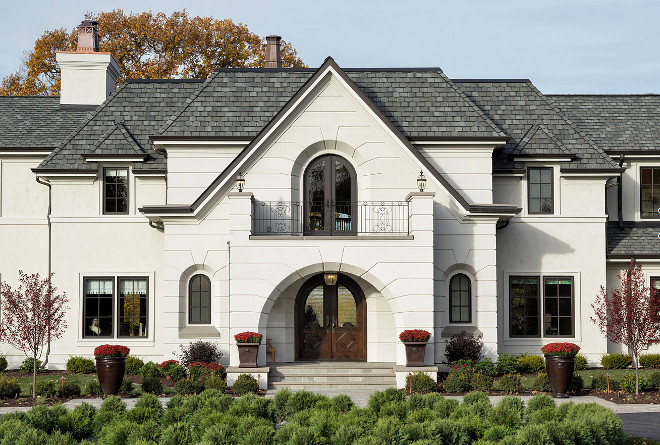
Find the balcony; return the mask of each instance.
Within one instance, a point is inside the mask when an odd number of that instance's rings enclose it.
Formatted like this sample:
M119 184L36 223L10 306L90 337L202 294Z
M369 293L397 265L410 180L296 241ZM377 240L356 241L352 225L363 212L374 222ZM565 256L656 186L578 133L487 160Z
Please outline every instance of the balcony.
M315 202L259 201L254 201L252 216L252 235L342 236L409 236L409 219L410 213L408 201Z

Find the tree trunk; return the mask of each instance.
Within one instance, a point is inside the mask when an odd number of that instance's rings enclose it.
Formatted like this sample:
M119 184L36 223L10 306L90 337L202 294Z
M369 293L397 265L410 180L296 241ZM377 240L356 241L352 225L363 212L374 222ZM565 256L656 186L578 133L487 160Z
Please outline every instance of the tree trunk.
M36 353L33 357L33 376L32 389L33 389L32 393L32 397L36 399L36 387L37 367L37 362Z
M639 376L638 372L639 370L638 355L635 351L633 354L633 358L635 363L636 383L636 395L639 395Z

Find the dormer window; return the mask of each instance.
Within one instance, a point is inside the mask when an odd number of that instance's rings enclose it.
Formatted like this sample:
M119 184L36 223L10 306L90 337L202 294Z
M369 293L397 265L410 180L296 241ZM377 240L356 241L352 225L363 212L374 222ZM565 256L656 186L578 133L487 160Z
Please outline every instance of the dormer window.
M550 167L540 167L538 168L528 168L528 202L529 206L528 211L529 214L553 214L553 169Z
M642 218L660 218L660 167L643 167L641 170L641 186L640 195L641 199L640 208Z
M128 214L128 168L104 168L104 183L103 187L104 195L104 214Z

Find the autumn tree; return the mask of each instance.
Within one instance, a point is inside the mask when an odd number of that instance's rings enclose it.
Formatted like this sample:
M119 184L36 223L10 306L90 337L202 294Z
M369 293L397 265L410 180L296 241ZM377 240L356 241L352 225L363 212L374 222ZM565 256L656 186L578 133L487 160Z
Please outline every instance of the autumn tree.
M51 285L52 274L47 278L41 279L39 274L28 275L19 270L20 282L19 288L13 289L6 283L2 283L0 290L2 319L0 323L0 340L20 350L29 358L33 358L33 397L36 397L37 360L41 357L45 345L48 341L60 338L63 334L67 327L65 318L67 299L66 294L56 294L57 289Z
M627 346L632 353L635 366L636 378L636 394L639 394L639 354L651 344L660 341L660 320L658 316L660 309L658 294L647 286L641 266L632 261L628 269L619 275L620 287L610 292L601 286L601 290L592 306L595 314L591 319L598 326L600 330L610 341Z
M216 68L239 67L263 67L265 59L265 40L253 33L244 25L228 19L220 20L209 17L190 17L187 11L174 12L170 15L149 12L125 14L121 9L87 15L88 19L97 21L100 36L99 49L112 54L123 72L119 83L128 78L205 78ZM5 77L0 85L0 95L58 95L60 90L60 73L55 57L57 51L73 51L77 48L76 30L55 29L47 31L36 41L34 49L25 54L22 65L17 72ZM282 62L283 67L304 67L303 63L290 43L281 40Z

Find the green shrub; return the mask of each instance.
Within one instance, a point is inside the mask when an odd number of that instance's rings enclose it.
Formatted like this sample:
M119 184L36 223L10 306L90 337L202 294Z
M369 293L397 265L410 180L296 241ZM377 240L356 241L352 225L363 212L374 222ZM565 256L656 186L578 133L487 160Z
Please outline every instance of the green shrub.
M134 386L132 382L126 377L124 377L121 384L119 391L120 394L130 394L133 392Z
M542 425L536 424L530 424L519 430L516 435L513 443L517 444L536 445L552 445L553 443L552 439L546 428Z
M96 370L94 361L88 358L77 356L71 356L67 361L66 366L66 370L70 373L83 374L87 374L94 373Z
M96 412L96 409L88 403L82 403L69 412L64 416L59 418L58 426L61 431L72 435L74 439L79 441L87 437L89 437L92 431L92 421Z
M492 389L494 382L493 378L491 376L484 374L480 372L476 372L473 376L471 382L471 389L478 391L489 391Z
M217 390L223 393L226 391L227 387L226 381L223 378L216 374L208 374L202 378L202 382L205 390L212 389Z
M315 407L317 403L326 397L307 391L299 391L290 395L286 399L286 403L285 410L287 419L290 419L295 413ZM377 393L376 391L372 396Z
M189 377L178 381L174 384L174 391L179 394L185 394L187 395L192 394L196 394L200 393L204 390L204 386L201 382L194 380Z
M162 368L163 373L175 382L176 382L187 377L186 369L178 363L174 361L170 361L166 366Z
M607 376L604 374L598 374L593 377L591 384L591 388L595 390L603 391L607 391ZM617 380L610 376L609 383L609 390L615 390L619 388L619 384Z
M639 365L646 368L660 368L660 354L641 354L639 357Z
M522 388L521 379L519 374L505 374L498 382L498 387L503 391L509 393L515 393L519 392Z
M140 376L141 376L143 380L150 378L159 378L164 377L164 375L158 364L150 361L146 363L140 368L138 372Z
M497 375L514 374L517 370L518 357L505 353L498 356L496 365L497 369Z
M518 357L517 366L517 372L526 374L542 372L545 368L544 358L540 356L536 355L523 355Z
M57 392L57 396L61 398L76 397L80 396L81 392L80 386L77 383L65 381L62 385L58 385Z
M582 354L577 354L575 357L575 363L574 361L575 370L586 370L587 368L588 362L586 357Z
M405 419L407 412L407 404L403 401L390 401L383 404L380 409L379 418L391 416L395 417L401 420Z
M139 430L139 426L134 422L124 419L118 419L103 426L98 436L98 443L105 445L121 445L126 444L128 436Z
M85 389L86 394L91 395L103 395L103 392L99 382L97 379L92 379L94 380L91 380L86 384Z
M4 354L0 354L0 372L4 372L7 368L8 364L6 357Z
M152 394L143 393L138 399L134 408L127 412L127 418L139 424L142 424L150 421L159 422L163 414L163 408L158 398Z
M451 368L448 376L443 383L443 387L446 392L455 393L468 391L471 389L472 371L470 367L466 365L461 365L459 366L455 366Z
M0 376L0 398L4 399L17 397L21 391L20 385L15 378L8 378L4 376Z
M490 358L484 358L473 364L472 368L475 373L480 373L494 378L497 374L497 367Z
M550 392L551 388L549 378L546 372L539 372L534 380L532 384L532 388L534 391L545 392Z
M59 416L54 412L44 405L37 405L25 413L25 421L33 427L47 433L51 433L57 425Z
M608 354L604 355L601 359L601 363L604 369L624 369L631 365L632 361L632 357L630 354L620 353L618 354Z
M515 429L522 425L523 404L520 398L511 396L504 396L495 407L491 414L491 419L493 423L509 428Z
M125 361L125 373L129 375L139 375L139 372L144 363L140 358L131 356L129 354Z
M274 409L273 407L274 412L275 420L278 421L286 420L287 415L286 411L286 407L289 400L293 393L289 389L285 387L277 391L273 397Z
M573 374L571 381L569 383L568 390L570 391L577 392L581 392L584 388L584 382L583 377L577 374Z
M406 389L414 393L420 394L424 394L436 391L438 386L436 381L427 374L423 372L420 371L411 373L406 376Z
M240 374L232 386L232 391L236 394L241 395L251 393L257 393L259 388L257 380L250 374Z
M42 379L38 379L36 383L36 392L37 396L50 397L56 396L57 391L56 381ZM32 385L30 385L30 393L32 393Z
M32 373L33 371L33 362L34 364L33 358L26 358L21 364L19 368L20 372ZM37 365L37 372L41 372L45 369L42 368L42 363L41 359L36 361Z
M648 381L649 387L656 389L660 389L660 371L653 371L648 377Z
M351 410L355 405L351 398L346 395L342 394L334 397L330 399L331 405L335 408L341 413L344 414Z
M626 373L621 380L620 387L625 391L631 393L635 392L636 388L636 378L635 373ZM639 390L642 391L646 390L650 387L648 382L645 378L641 377L639 379Z
M120 397L115 395L112 395L105 398L101 404L100 408L99 408L98 412L111 412L115 413L122 414L126 411L126 405Z
M143 393L154 394L162 394L163 390L163 386L159 378L153 377L148 377L143 379L141 388Z

